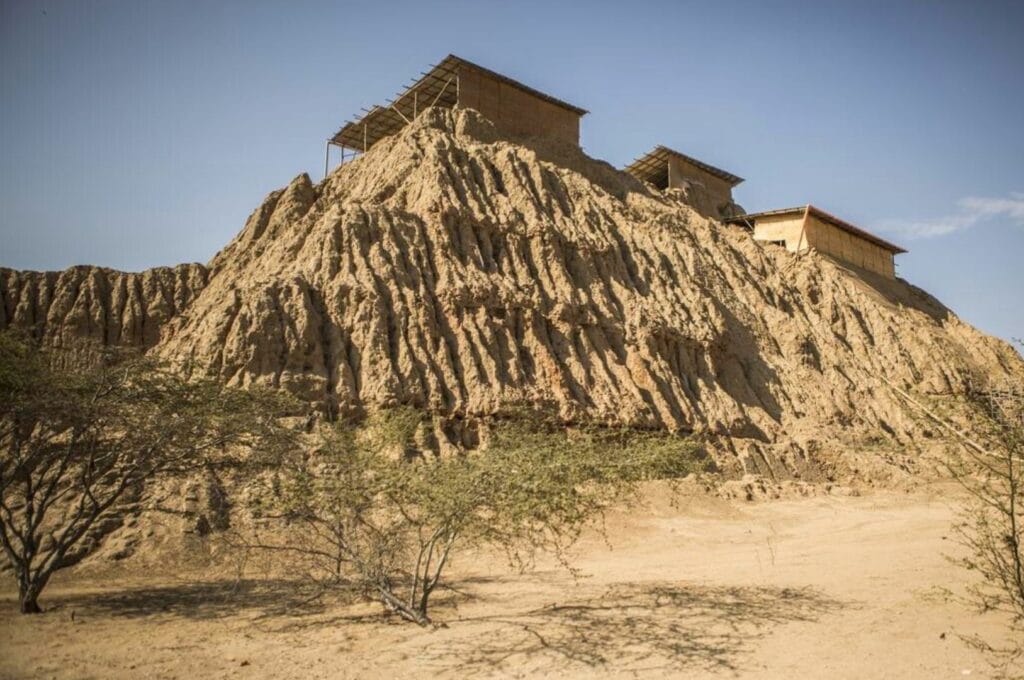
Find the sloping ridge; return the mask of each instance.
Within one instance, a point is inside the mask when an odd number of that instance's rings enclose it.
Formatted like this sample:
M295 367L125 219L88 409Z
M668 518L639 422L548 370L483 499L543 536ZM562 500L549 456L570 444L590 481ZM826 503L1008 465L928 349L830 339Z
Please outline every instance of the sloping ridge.
M73 347L78 340L85 339L105 345L150 349L158 342L163 325L189 305L206 284L208 273L206 267L195 263L168 267L158 267L138 273L128 273L95 266L75 266L59 272L18 271L0 267L0 328L17 327L29 332L39 341L51 347Z
M545 404L567 421L587 420L711 433L735 451L735 468L782 476L821 474L815 452L851 438L879 436L903 446L931 436L900 401L888 383L920 393L953 393L970 374L1024 376L1024 365L1009 345L966 326L929 295L907 284L851 271L815 253L800 258L753 241L742 230L703 218L671 194L654 191L575 148L499 140L488 122L472 111L430 109L402 131L314 186L305 174L266 199L238 236L203 269L189 270L197 282L160 324L159 356L236 385L269 384L292 390L333 416L357 415L376 408L412 403L439 416L434 446L466 442L471 424L515 403ZM9 310L46 305L7 282L0 326L18 320ZM7 272L0 280L28 276Z

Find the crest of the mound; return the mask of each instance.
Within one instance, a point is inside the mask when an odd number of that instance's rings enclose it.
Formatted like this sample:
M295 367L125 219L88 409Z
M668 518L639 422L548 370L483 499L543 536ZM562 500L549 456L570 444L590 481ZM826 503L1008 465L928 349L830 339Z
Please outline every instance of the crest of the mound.
M166 329L157 351L168 359L235 384L266 383L290 389L335 416L401 404L423 407L437 414L437 430L424 436L425 445L440 448L472 442L474 423L517 403L545 404L568 421L590 420L726 434L741 448L743 465L785 475L802 470L816 440L877 437L902 444L926 439L926 429L890 387L940 393L953 392L970 373L1022 373L1020 359L1009 347L961 323L934 299L905 283L846 269L816 254L796 258L775 246L756 244L743 229L707 220L673 197L649 188L572 146L500 138L488 122L472 111L428 110L406 128L314 185L305 174L266 199L234 241L212 259L209 285Z

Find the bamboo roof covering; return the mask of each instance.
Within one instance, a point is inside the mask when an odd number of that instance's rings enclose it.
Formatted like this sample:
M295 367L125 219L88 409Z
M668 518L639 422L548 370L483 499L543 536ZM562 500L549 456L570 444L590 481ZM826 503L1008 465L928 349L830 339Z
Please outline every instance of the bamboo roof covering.
M409 85L393 99L384 104L365 109L362 115L348 122L328 141L333 144L365 152L382 138L395 134L411 121L419 112L430 106L454 107L458 103L457 76L462 69L473 69L493 79L517 88L533 96L582 116L587 111L527 86L517 81L456 56L450 54Z
M667 163L670 157L675 156L727 182L734 187L744 181L743 178L662 145L658 145L651 151L629 164L624 171L643 181L649 182L656 185L667 184Z
M812 205L801 206L753 213L723 220L727 223L749 225L761 218L768 217L802 214L806 211L824 221L853 235L875 244L895 254L907 253L907 250L869 232L836 217L831 214Z

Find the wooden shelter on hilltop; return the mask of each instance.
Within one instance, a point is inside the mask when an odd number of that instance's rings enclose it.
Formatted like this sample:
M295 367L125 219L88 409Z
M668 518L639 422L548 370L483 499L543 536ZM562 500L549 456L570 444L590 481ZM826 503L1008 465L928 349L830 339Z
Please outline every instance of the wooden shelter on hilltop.
M902 248L836 217L812 205L761 212L730 218L725 222L748 227L752 231L754 240L784 245L789 252L798 253L812 248L850 264L882 275L888 278L895 278L895 255L908 252Z
M669 188L684 188L695 185L703 189L714 209L710 216L717 218L728 212L733 202L732 189L743 181L743 178L665 146L659 145L627 166L624 171L638 179L662 190Z
M328 162L331 145L341 148L343 162L347 151L364 152L382 139L400 131L425 109L432 106L471 108L479 112L503 132L520 138L546 137L579 144L580 119L587 111L454 55L449 55L408 86L391 101L365 110L363 115L345 124L327 143Z
M410 84L392 100L365 110L361 116L344 124L327 142L326 174L329 167L331 145L342 149L342 163L347 152L364 153L380 140L399 132L424 110L432 106L473 108L491 121L500 132L522 141L532 138L546 138L579 145L580 120L587 111L462 58L450 54ZM624 172L659 189L688 189L687 201L703 215L749 228L755 241L779 243L795 254L813 248L843 261L889 278L895 278L895 255L907 251L811 205L745 215L733 200L732 189L745 180L738 176L660 144L624 168Z

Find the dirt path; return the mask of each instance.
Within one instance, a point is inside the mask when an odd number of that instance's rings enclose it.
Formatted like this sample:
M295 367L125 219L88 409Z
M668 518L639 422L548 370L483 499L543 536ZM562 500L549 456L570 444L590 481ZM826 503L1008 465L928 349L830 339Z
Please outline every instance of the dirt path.
M853 498L830 497L756 503L727 502L705 497L687 499L676 509L657 499L649 509L609 519L611 550L596 536L580 546L578 564L587 576L575 582L565 571L547 566L523 576L511 575L496 557L480 557L458 566L460 594L436 612L450 626L431 630L385 621L376 606L305 603L292 582L269 580L199 583L134 579L118 587L94 588L79 582L60 583L48 594L49 613L28 619L13 614L10 593L0 604L0 676L72 678L352 678L418 676L780 678L940 678L989 677L983 659L960 641L958 634L997 632L1001 622L969 611L936 595L938 587L956 587L965 575L943 557L957 551L948 534L954 511L938 496L882 494Z

